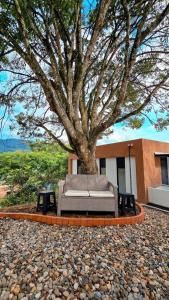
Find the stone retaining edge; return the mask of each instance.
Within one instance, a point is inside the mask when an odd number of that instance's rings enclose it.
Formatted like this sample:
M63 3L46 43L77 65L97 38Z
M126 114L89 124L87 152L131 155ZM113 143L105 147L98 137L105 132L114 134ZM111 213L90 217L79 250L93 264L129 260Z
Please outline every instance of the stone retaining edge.
M109 218L87 218L81 217L83 218L67 217L61 217L45 215L34 214L24 213L14 213L0 212L0 218L7 218L18 219L29 220L47 224L49 225L53 225L74 226L98 226L127 225L132 225L137 224L143 222L144 218L144 211L143 206L137 203L138 209L139 207L140 212L138 215L134 216L125 217Z

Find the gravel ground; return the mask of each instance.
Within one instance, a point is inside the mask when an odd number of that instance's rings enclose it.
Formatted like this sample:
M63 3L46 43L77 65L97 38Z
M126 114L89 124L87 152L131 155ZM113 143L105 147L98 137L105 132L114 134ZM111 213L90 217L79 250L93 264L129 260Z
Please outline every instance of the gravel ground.
M27 300L34 299L47 300L72 299L96 299L111 300L122 299L130 300L153 299L169 299L169 214L146 208L146 219L143 224L130 226L116 227L85 228L50 226L27 221L20 221L9 219L0 219L0 300L17 299Z

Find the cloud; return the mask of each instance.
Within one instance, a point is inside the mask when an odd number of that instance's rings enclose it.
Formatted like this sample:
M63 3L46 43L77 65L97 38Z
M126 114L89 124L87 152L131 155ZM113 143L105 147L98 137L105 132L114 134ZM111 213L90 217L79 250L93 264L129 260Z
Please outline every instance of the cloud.
M169 126L167 130L160 131L160 132L155 130L154 127L149 125L149 126L146 125L139 129L133 129L119 126L115 126L114 128L114 132L109 136L99 140L97 145L112 143L129 140L142 138L144 139L157 140L162 141L169 142Z

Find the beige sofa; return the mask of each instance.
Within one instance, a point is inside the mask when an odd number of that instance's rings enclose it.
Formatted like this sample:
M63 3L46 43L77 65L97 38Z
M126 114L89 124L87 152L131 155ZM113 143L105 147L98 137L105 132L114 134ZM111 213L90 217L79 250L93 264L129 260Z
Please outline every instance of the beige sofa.
M113 186L108 180L106 176L102 175L82 175L67 175L65 181L59 181L59 195L58 200L57 215L60 216L62 211L84 211L89 212L93 211L114 212L116 217L118 216L118 196L117 187Z

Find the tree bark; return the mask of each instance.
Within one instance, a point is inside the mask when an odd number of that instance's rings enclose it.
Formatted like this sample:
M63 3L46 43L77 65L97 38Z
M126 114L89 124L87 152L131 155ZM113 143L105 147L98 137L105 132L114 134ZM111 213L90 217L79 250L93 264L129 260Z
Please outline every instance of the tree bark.
M88 145L82 144L80 146L77 154L79 159L81 163L81 174L89 174L93 175L98 173L98 169L96 161L96 142L92 147Z

